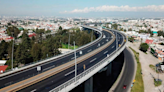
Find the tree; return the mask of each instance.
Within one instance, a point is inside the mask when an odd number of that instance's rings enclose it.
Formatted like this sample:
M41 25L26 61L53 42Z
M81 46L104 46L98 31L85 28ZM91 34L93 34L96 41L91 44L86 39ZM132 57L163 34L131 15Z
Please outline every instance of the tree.
M23 49L30 49L31 47L31 42L29 37L26 32L23 32L22 37L22 43L23 47L26 47Z
M59 30L62 30L62 27L60 25Z
M7 54L8 43L3 40L2 39L0 46L0 59L1 59L5 57L6 58L5 54Z
M127 39L131 42L134 42L134 37L131 37Z
M153 35L153 31L152 33L151 29L148 29L148 32L152 38Z
M43 34L45 30L43 29L38 29L37 27L36 32L36 34L39 35L38 38L39 36L38 41L39 42L43 43L42 42L42 34Z
M147 32L143 30L139 30L139 33L147 33Z
M114 25L113 23L111 27L115 29L116 31L118 26L116 23Z
M30 53L31 48L32 46L31 45L31 41L29 37L26 33L27 32L23 32L22 39L22 44L20 44L22 49L21 52L21 58L20 56L21 61L19 61L23 64L26 64L32 62L32 57Z
M21 45L22 44L18 45L18 46L15 53L15 62L16 66L20 65L18 64L21 63L21 58L20 58L22 53L22 49L23 49Z
M158 36L164 36L164 32L162 31L158 31L157 34L158 32Z
M140 50L144 52L146 52L149 47L150 46L146 43L141 43L140 46Z
M128 31L132 31L132 28L129 28Z
M16 39L17 37L20 32L20 31L17 27L13 26L9 27L7 29L7 34L10 36L14 36Z
M8 26L12 25L10 24L12 23L7 23Z
M41 59L41 52L40 45L37 43L35 43L32 45L31 54L33 58L33 61L36 61Z

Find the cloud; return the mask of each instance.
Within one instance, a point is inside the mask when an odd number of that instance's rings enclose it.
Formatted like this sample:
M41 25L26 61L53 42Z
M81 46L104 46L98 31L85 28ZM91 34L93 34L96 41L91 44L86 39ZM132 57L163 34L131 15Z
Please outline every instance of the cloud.
M114 6L104 5L103 6L95 7L88 7L90 8L87 7L83 9L75 9L71 11L67 11L61 12L59 13L81 13L96 12L105 12L116 11L120 12L133 11L137 12L138 11L144 11L159 12L164 12L164 5L157 5L159 6L155 5L151 5L140 7L131 7L127 5L123 6L116 6L112 5Z

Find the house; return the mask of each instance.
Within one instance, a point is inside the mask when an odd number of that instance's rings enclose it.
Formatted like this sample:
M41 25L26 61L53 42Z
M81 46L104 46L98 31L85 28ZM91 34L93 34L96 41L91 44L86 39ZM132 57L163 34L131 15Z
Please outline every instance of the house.
M155 54L158 58L158 59L163 61L164 59L164 52L160 50L156 50L156 54Z
M5 72L5 71L8 66L6 64L5 66L6 60L0 60L0 74L4 72Z
M13 37L9 36L10 37L6 37L5 40L7 42L8 42L14 39Z
M150 44L154 43L153 42L153 39L146 39L145 43Z
M36 36L36 34L34 33L32 33L27 36L31 37Z

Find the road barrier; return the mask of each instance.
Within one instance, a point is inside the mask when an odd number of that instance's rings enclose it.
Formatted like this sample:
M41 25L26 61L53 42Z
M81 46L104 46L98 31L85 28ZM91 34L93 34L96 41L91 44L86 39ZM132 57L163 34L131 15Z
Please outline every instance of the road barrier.
M123 40L122 44L113 52L108 56L96 64L83 72L81 74L77 75L76 81L75 82L75 77L66 82L59 86L51 90L50 92L67 92L71 90L85 81L95 74L111 62L125 49L125 45L127 44L127 39L125 35L125 34L118 31L116 32L119 32L121 34L124 39ZM126 42L125 39L125 37L126 38Z

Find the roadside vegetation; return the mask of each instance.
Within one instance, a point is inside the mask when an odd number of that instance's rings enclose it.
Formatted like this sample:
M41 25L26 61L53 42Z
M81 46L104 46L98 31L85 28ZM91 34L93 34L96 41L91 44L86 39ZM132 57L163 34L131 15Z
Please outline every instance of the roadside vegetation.
M148 53L146 53L149 47L150 46L146 43L141 43L139 49L145 53L146 54Z
M154 85L157 87L161 85L162 83L163 82L158 80L157 82L156 79L154 79Z
M21 39L21 40L18 44L15 40L14 45L14 52L13 59L14 67L21 67L25 65L26 64L33 63L38 61L43 60L49 57L50 57L61 54L60 53L59 48L64 48L68 49L69 36L70 38L70 43L69 47L70 49L74 49L73 44L74 40L76 42L75 45L76 45L75 48L77 48L90 42L91 42L91 38L92 36L92 41L96 39L96 37L93 31L80 31L80 29L78 28L74 28L67 30L61 28L63 27L59 27L59 29L55 35L47 35L45 38L44 34L48 32L45 32L45 29L39 29L33 30L36 34L35 38L34 36L30 38L29 37L27 34L28 34L28 30L24 30L23 28L23 33L21 37L22 38L17 38L18 34L20 31L17 27L11 26L9 28L8 26L7 32L10 36L14 35L15 39L16 40ZM7 42L6 42L3 40L0 44L0 60L7 60L6 65L8 65L7 71L9 69L11 69L11 61L12 49L12 45L13 41Z
M134 37L129 37L128 40L129 41L133 43L134 41Z
M64 49L68 49L68 48L68 44L63 44L62 42L62 48ZM69 46L69 49L73 49L72 50L74 49L74 45L70 45L72 46ZM75 49L78 48L77 44L76 46L75 44Z
M133 52L135 56L135 58L137 62L137 69L135 79L136 80L131 90L131 92L144 92L144 87L143 80L141 72L142 70L141 69L141 65L139 61L139 53L135 51L135 50L130 47L129 47Z
M154 65L150 64L149 66L151 69L157 73L159 73L156 69L156 67Z

